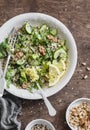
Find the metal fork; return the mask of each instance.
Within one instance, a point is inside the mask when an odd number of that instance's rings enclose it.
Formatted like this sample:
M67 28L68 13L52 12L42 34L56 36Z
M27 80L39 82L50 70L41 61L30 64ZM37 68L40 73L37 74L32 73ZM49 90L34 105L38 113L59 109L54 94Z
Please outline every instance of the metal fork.
M0 80L0 97L2 97L4 92L4 90L6 83L5 78L7 70L8 65L11 57L11 53L9 52L8 51L8 55L6 63L3 74ZM14 50L14 46L17 38L17 33L15 28L13 28L10 33L8 43L10 46L11 50Z
M39 93L42 97L48 110L50 116L55 116L56 114L56 110L55 109L50 102L46 96L43 90L39 84L37 82L38 89L41 91Z

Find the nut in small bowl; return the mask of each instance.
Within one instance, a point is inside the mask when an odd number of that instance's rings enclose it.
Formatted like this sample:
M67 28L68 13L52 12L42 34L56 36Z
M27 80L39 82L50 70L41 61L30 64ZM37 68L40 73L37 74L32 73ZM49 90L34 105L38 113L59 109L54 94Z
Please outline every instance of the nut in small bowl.
M66 114L66 120L69 127L73 130L90 130L90 99L88 98L80 98L76 100L71 103L67 109Z
M32 121L26 126L25 130L55 130L54 126L48 121L43 119L37 119Z

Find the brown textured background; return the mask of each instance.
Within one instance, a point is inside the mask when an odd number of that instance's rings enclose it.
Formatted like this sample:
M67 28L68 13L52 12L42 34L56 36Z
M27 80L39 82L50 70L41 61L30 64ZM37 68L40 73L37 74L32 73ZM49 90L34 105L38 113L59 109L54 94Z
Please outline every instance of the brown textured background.
M39 118L43 118L48 120L53 123L56 129L57 130L70 130L65 121L65 115L66 109L71 102L75 99L81 97L86 97L90 98L90 71L86 71L86 67L90 67L90 0L0 0L0 25L1 25L9 19L19 14L29 12L40 12L48 14L55 17L64 23L70 30L74 36L74 37L76 41L78 52L78 62L76 70L71 80L64 89L63 89L52 97L49 97L49 99L55 107L57 111L57 115L55 117L51 117L49 116L46 108L42 100L35 101L27 100L21 100L23 108L23 110L22 108L23 114L19 117L22 122L22 126L21 130L24 130L26 126L31 120ZM89 77L85 80L81 78L85 75ZM86 62L87 66L84 66L80 65L84 62Z

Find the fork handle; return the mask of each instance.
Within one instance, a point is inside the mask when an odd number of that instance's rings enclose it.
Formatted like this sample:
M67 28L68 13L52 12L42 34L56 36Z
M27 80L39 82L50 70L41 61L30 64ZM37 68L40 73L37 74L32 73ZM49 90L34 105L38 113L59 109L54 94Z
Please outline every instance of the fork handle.
M4 77L3 77L1 78L0 79L0 97L2 97L4 92L4 87L5 89L6 82Z
M47 108L48 108L49 115L51 116L55 116L56 114L56 110L55 109L50 102L43 93L42 95L43 99Z
M3 77L4 79L7 71L7 69L10 59L11 55L9 53L8 56L5 67L3 75Z
M5 67L3 75L0 79L0 97L2 97L4 92L4 89L6 84L5 77L7 69L10 59L11 55L9 53L8 56Z
M40 93L43 98L43 99L48 110L50 116L55 116L56 114L56 110L55 109L52 105L48 99L45 95L45 94L41 88L40 89Z
M38 83L37 84L37 85L40 91L40 93L43 99L48 110L50 116L55 116L56 115L56 111L54 107L52 105L48 99L45 95L44 91L43 91Z

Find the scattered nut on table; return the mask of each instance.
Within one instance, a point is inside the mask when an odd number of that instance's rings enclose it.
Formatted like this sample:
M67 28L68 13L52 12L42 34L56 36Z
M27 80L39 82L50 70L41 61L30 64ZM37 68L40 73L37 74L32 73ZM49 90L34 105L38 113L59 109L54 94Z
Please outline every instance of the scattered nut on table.
M83 62L82 65L85 66L86 66L86 62Z
M88 77L88 75L84 75L83 79L87 79Z
M87 67L86 70L89 71L90 71L90 67Z

